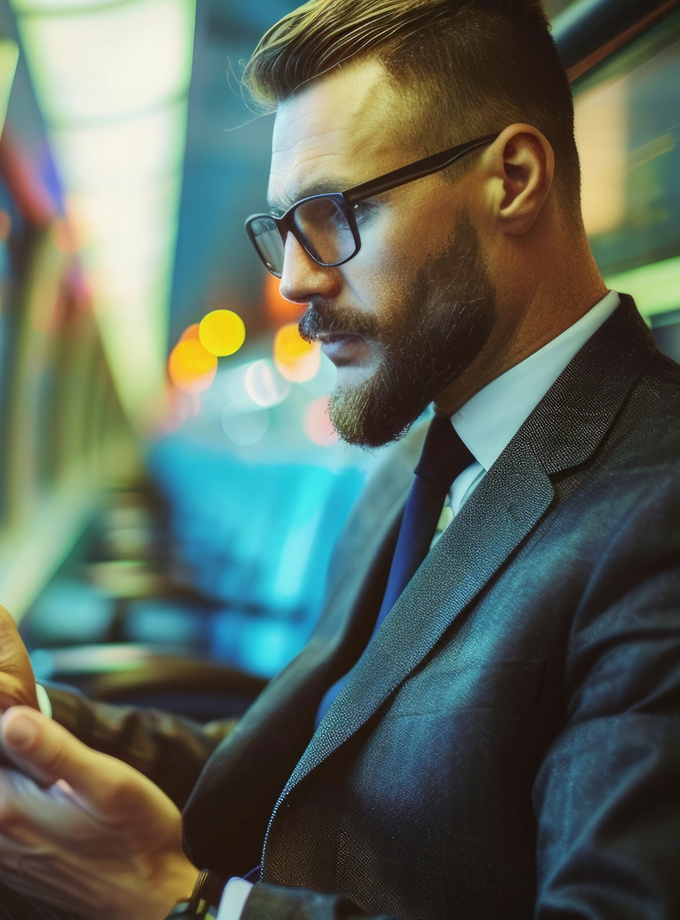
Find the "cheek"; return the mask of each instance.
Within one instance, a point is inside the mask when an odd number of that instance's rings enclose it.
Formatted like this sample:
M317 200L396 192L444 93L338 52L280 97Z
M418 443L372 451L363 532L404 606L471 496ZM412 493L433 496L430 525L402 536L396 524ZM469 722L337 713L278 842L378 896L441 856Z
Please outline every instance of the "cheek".
M372 314L379 322L394 315L398 312L407 282L404 266L388 251L373 259L365 266L356 266L356 271L346 272L346 284L351 293L351 299L356 308L365 313Z
M412 254L411 235L406 224L395 214L388 212L388 216L375 220L361 228L362 247L356 261L360 265L365 266L367 271L387 279L397 273Z
M394 300L404 282L404 261L399 257L398 250L391 240L379 237L376 233L375 238L362 243L362 248L357 256L345 266L343 272L346 285L351 294L351 299L354 305L363 311L378 315L382 314Z
M436 256L451 247L451 220L429 199L414 205L409 201L404 207L388 207L371 221L360 227L362 245L359 254L344 267L344 277L355 304L365 310L375 314L393 315L403 311L405 301L411 301L417 283L421 288L429 279L423 276L424 267L436 261Z

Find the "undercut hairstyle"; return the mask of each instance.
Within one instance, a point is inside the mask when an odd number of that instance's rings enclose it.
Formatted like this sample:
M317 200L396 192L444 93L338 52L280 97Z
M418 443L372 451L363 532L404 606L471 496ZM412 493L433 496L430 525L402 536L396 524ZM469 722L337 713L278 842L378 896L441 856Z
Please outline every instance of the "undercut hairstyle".
M268 110L298 93L309 83L350 61L371 57L379 61L399 89L401 102L410 106L402 125L409 125L409 142L420 147L425 155L483 135L496 133L516 121L532 125L544 134L555 151L555 185L569 210L580 210L580 168L574 137L574 109L570 88L540 0L310 0L278 21L261 39L244 71L243 84L257 105Z

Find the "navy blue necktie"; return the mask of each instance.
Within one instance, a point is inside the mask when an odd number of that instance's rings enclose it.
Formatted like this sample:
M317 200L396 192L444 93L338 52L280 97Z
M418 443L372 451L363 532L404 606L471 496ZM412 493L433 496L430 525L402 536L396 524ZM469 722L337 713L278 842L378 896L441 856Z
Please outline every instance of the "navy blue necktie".
M457 434L448 417L436 415L430 424L404 510L387 584L381 606L373 632L373 636L429 551L446 498L453 482L462 471L474 461L474 457ZM316 718L317 726L349 677L347 673L330 687L322 699Z

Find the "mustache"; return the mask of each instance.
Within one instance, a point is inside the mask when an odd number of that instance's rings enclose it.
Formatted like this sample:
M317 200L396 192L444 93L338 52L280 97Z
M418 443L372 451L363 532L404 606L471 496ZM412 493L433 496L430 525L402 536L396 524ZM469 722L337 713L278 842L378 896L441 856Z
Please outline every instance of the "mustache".
M356 311L339 308L335 305L327 301L319 301L309 304L298 324L299 335L307 342L312 342L320 336L347 335L354 335L365 339L380 340L378 324L373 317Z

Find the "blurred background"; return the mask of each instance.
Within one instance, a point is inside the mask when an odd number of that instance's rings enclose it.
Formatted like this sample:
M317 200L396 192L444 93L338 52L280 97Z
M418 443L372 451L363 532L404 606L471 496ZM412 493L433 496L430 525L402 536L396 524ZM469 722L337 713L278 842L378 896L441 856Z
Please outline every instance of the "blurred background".
M0 0L0 109L7 114L0 142L0 600L20 623L40 679L67 679L102 697L177 704L200 717L224 711L226 694L236 707L300 648L318 615L332 543L379 452L363 452L337 443L325 414L334 369L295 332L297 314L259 263L242 228L247 214L264 209L272 118L249 111L238 86L244 62L265 29L297 3L276 0ZM662 349L680 359L680 9L677 0L545 0L575 92L585 217L593 247L609 286L634 294Z

